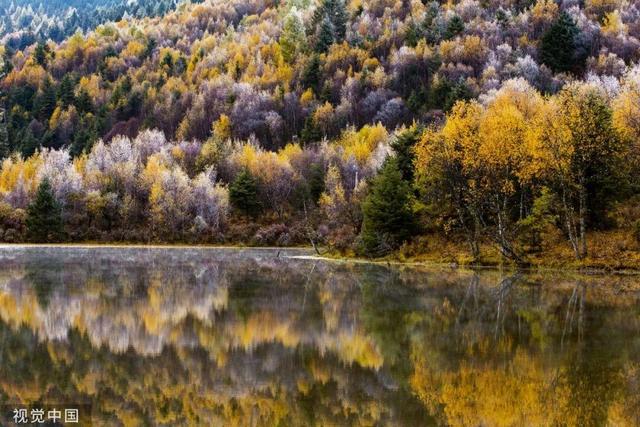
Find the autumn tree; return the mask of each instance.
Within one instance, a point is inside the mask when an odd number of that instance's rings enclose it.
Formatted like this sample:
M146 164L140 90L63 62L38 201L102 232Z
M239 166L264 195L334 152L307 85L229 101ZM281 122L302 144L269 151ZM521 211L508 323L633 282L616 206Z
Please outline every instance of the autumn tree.
M360 205L364 191L365 184L361 182L358 187L350 191L346 189L339 169L336 164L331 164L325 174L324 189L319 199L319 203L322 214L326 220L329 230L328 245L340 250L344 250L351 247L361 226L362 218L362 213Z
M627 171L629 177L637 177L640 168L640 73L638 68L634 67L625 75L623 85L617 97L612 102L612 116L613 124L615 128L626 147L626 160L625 164ZM633 191L637 191L640 182L637 178L633 178L630 183Z
M478 238L483 235L493 241L504 256L518 263L525 263L522 255L515 245L518 228L518 219L524 215L525 208L523 195L530 183L531 176L527 169L530 159L529 148L526 142L527 130L531 121L543 102L540 96L523 81L513 81L501 89L486 107L475 102L460 102L454 107L441 131L429 130L417 148L417 171L423 192L431 203L449 202L458 224L464 231L475 259L479 254Z
M555 98L550 101L547 109L540 114L534 135L535 153L533 165L546 173L547 178L557 194L562 208L562 220L567 236L578 259L587 257L587 231L589 226L599 226L598 221L602 221L602 216L608 205L618 193L618 171L623 170L620 166L621 157L625 150L624 144L613 127L610 108L598 89L588 85L572 84L566 88Z
M472 189L476 178L465 164L465 158L477 140L477 132L482 111L478 104L460 102L453 107L442 130L431 128L425 132L416 147L416 177L423 200L429 206L443 218L452 217L462 231L474 260L480 257L480 243L482 231L481 221L482 197Z

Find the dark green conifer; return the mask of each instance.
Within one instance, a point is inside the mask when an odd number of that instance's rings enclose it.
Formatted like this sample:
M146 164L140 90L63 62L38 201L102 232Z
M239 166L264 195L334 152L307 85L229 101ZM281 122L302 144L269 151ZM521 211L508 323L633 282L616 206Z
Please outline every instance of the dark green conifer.
M315 46L315 51L319 53L323 53L327 52L329 48L333 43L335 39L334 27L329 18L325 17L322 21L319 28Z
M63 78L59 86L58 91L58 100L61 106L65 108L73 104L75 100L75 96L74 92L75 88L75 83L73 78L71 74L67 73Z
M313 54L303 70L301 82L304 88L311 88L317 96L319 90L321 78L321 63L320 58L318 54Z
M38 118L42 121L48 121L56 107L56 92L50 78L46 78L43 85L41 93L37 97L35 101L34 106L35 112Z
M34 52L34 57L37 63L46 69L47 65L48 56L50 51L49 47L45 43L41 41L37 45Z
M36 242L55 242L61 239L63 230L62 217L61 215L62 209L60 204L55 197L48 179L44 179L40 184L34 201L28 206L26 222L28 236L31 241Z
M422 127L415 125L399 134L395 140L390 144L395 154L398 167L402 174L402 178L409 183L413 182L414 174L414 163L415 155L414 148L419 140L422 133Z
M248 216L256 216L261 210L261 205L258 196L257 180L256 180L247 169L244 169L229 186L229 197L231 205L236 209Z
M89 94L86 89L82 88L79 92L75 100L75 104L77 109L79 113L84 113L93 112L93 103Z
M381 256L396 248L409 239L416 229L416 225L411 205L411 189L409 184L402 178L402 174L399 168L397 159L391 158L386 161L379 174L374 179L371 185L369 193L363 204L363 222L361 234L361 248L363 253L369 256Z
M562 12L558 18L551 26L542 37L540 47L540 59L542 63L546 65L554 72L568 72L576 67L575 58L576 45L575 41L579 31L573 20L566 12Z
M448 40L453 38L460 34L462 34L464 30L464 23L460 16L456 15L448 21L447 27L445 31L444 38Z

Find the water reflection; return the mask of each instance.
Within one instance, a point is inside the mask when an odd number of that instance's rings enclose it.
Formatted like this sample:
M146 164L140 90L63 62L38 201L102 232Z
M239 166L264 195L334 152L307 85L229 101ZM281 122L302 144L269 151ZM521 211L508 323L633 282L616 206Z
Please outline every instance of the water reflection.
M640 425L640 289L634 278L553 278L483 272L424 271L282 258L272 251L96 249L0 250L0 402L91 402L95 425L604 425Z

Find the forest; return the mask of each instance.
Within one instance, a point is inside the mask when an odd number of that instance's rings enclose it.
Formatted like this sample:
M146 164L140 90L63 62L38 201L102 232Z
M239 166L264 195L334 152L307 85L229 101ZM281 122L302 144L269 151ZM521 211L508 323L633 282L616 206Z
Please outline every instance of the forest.
M640 266L639 150L640 126L640 6L633 1L611 0L516 1L326 0L205 0L107 22L92 18L95 28L66 33L64 38L34 36L30 45L2 47L0 145L0 240L7 242L115 242L277 245L312 245L320 252L472 263L554 263L623 268Z
M4 45L10 49L21 50L31 45L37 41L53 40L59 42L79 31L91 30L101 23L131 18L140 18L152 16L161 16L177 7L179 0L137 0L133 1L119 0L0 0L0 36Z

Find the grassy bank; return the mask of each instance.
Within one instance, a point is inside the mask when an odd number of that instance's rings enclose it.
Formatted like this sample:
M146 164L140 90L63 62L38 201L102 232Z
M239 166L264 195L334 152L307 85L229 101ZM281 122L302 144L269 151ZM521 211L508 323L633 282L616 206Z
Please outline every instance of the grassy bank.
M568 242L560 238L555 239L540 248L524 251L529 270L562 270L579 272L640 274L640 245L630 233L618 230L613 231L589 233L589 254L585 259L577 260ZM480 258L474 260L466 243L459 239L448 239L441 236L425 236L410 244L406 245L386 256L372 261L381 262L451 265L470 267L496 267L512 269L519 268L516 264L502 256L496 245L484 241L480 246ZM345 252L330 251L324 256L334 259L360 259L353 251Z

